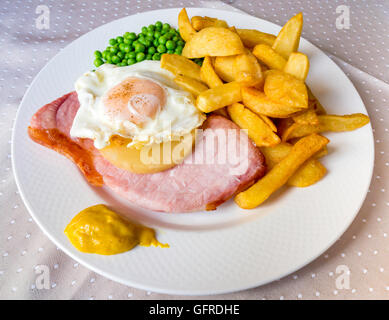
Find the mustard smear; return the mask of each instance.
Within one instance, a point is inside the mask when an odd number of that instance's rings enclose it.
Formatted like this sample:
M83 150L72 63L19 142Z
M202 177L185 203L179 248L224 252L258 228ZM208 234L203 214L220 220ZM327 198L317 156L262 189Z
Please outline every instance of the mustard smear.
M170 245L159 243L155 236L155 230L126 220L113 211L109 209L103 204L92 206L83 210L76 215L67 226L64 231L67 236L74 247L82 252L89 253L93 253L103 255L110 255L122 253L130 250L138 245L147 247L152 246L166 248Z

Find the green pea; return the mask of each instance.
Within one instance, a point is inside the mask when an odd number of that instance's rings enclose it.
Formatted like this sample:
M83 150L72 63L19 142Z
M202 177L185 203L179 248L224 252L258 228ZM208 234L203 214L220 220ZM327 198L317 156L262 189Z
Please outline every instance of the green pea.
M131 40L136 40L137 38L136 34L133 32L129 33L128 39L129 38Z
M161 36L158 40L159 44L160 44L164 45L167 41L167 38L165 36Z
M171 49L167 50L167 53L170 54L174 54L175 52L175 50Z
M123 43L124 39L122 36L118 36L116 39L117 43L120 43L118 44Z
M102 57L102 53L98 50L97 49L94 53L95 58L101 58Z
M154 38L157 39L161 36L161 32L159 31L155 31L154 34Z
M120 62L121 61L119 57L117 55L113 55L111 61L112 59L112 63L116 64Z
M135 52L137 53L146 51L145 50L145 46L143 44L139 43L135 46Z
M106 60L107 58L108 51L106 50L105 49L102 53L102 58Z
M154 55L153 53L152 60L160 60L161 55L159 53L155 53Z
M141 31L142 29L142 34L146 35L148 31L147 27L142 27Z
M106 60L108 63L112 63L112 58L113 54L111 52L107 52L106 56Z
M124 43L120 43L119 45L119 49L120 51L124 51L125 44Z
M146 47L150 47L152 44L153 43L149 40L145 39L144 44Z
M149 42L153 42L154 41L154 37L152 36L146 36L146 40L151 41Z
M110 51L112 54L116 54L118 51L119 50L115 47L110 47Z
M153 37L154 35L154 31L149 30L146 35L146 36Z
M159 44L158 38L157 40L156 38L153 42L154 47L157 47Z
M129 52L128 55L129 59L135 59L136 57L136 53L133 51Z
M156 48L154 47L149 47L147 53L148 51L148 53L153 55L156 51Z
M162 27L162 30L166 30L166 31L170 30L170 24L166 23L164 23Z
M154 31L155 29L155 25L151 24L148 26L148 31Z
M147 54L146 56L146 60L152 60L152 54Z
M123 51L119 51L117 54L117 55L121 60L125 57L125 53Z
M130 33L129 32L125 32L123 36L125 39L130 39Z
M145 43L146 39L143 37L141 38L139 38L138 41L140 43L144 45L145 45Z
M109 44L112 46L116 44L117 43L116 39L113 38L109 40Z
M100 65L104 64L104 61L100 58L96 58L94 61L94 65L97 67L102 66Z
M124 46L124 52L129 53L131 50L131 46L127 44Z
M176 47L176 43L174 41L170 40L166 42L166 48L169 50L175 49Z
M135 42L134 40L132 44L133 48L135 48L135 47L139 42L139 40L135 40Z
M177 42L177 46L185 47L183 46L185 45L184 41L180 40Z
M158 45L157 50L159 53L165 53L166 52L166 48L163 44L159 44L161 45Z
M176 42L180 40L179 39L178 36L175 36L171 39Z
M140 53L137 53L136 57L136 61L139 62L144 60L146 56L143 52L138 52Z
M183 47L181 46L177 46L175 50L175 53L180 55L182 53Z
M131 40L127 38L124 39L124 44L128 44L131 45L132 44L132 40Z
M127 60L127 64L130 65L135 64L136 63L136 59L135 58L131 58Z
M167 33L163 36L168 40L169 40L173 38L173 35L171 33Z
M161 29L162 27L163 26L161 21L157 21L155 24L155 26L157 29Z

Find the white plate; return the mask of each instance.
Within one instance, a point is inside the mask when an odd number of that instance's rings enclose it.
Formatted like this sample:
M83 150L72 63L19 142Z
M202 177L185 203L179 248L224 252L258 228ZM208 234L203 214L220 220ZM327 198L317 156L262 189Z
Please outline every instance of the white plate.
M93 68L93 50L105 48L109 39L128 31L139 32L141 27L160 20L176 26L178 9L166 9L133 15L102 26L84 35L66 47L48 63L36 77L26 94L20 106L13 133L13 166L20 193L30 213L38 224L54 243L74 259L98 273L123 284L157 292L194 295L224 293L255 287L280 278L302 267L320 255L336 241L351 223L358 212L367 193L373 169L374 149L372 130L370 124L356 131L325 135L330 138L329 155L322 159L328 170L327 177L310 188L285 188L259 208L249 211L242 210L231 201L222 205L214 212L201 212L186 214L157 213L136 208L103 188L93 188L87 183L74 164L64 157L31 141L27 135L27 127L32 116L41 106L72 90L74 82L82 73ZM63 233L64 228L74 215L84 208L99 203L107 203L115 206L134 219L156 228L160 241L169 243L171 248L167 249L138 247L127 253L111 256L101 256L81 253L74 249ZM310 57L311 67L307 82L314 93L330 113L343 114L361 112L367 112L356 90L341 70L322 52L303 38L299 49ZM203 15L219 17L240 28L253 28L276 34L280 27L268 22L248 15L212 9L193 8L189 10L189 15Z

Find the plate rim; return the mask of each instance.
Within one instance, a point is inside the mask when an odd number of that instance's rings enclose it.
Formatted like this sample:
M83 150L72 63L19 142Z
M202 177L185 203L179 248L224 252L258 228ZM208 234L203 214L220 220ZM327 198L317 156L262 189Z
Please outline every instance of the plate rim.
M11 157L12 169L16 185L23 202L34 221L48 238L67 255L92 271L118 283L128 286L165 294L190 296L203 295L211 295L232 293L259 287L263 285L268 284L285 277L308 265L318 258L334 244L349 228L359 213L364 203L370 187L374 170L375 156L374 134L372 130L371 122L368 124L371 141L371 163L369 167L369 183L358 205L358 209L347 221L344 228L335 238L328 242L324 249L294 268L268 279L260 281L248 286L235 287L235 289L205 290L178 290L155 287L151 287L140 282L122 279L115 275L102 270L85 260L76 256L76 255L61 244L43 225L32 209L21 185L15 164L15 142L16 136L15 131L21 109L20 107L24 104L25 100L41 73L47 68L51 61L61 54L64 49L86 36L90 33L109 24L137 15L141 15L147 13L180 10L180 7L159 9L140 12L124 17L110 21L87 32L72 41L62 48L50 59L47 62L36 75L25 92L17 110L14 123L12 127L11 148ZM367 114L368 111L358 91L350 79L336 63L321 49L304 38L302 39L326 56L330 62L343 74L356 93ZM249 16L257 20L266 22L280 28L282 27L272 22L246 13L247 12L201 7L186 7L189 9L219 11L227 12L233 15Z

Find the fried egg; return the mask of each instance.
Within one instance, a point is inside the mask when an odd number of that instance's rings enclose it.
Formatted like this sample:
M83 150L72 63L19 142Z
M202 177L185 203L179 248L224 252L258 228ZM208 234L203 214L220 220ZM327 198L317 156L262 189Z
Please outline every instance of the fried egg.
M120 136L131 140L128 146L149 145L173 140L188 134L201 125L205 119L205 115L196 108L192 95L180 89L174 82L174 75L170 72L161 68L159 61L144 61L133 65L124 67L107 64L101 66L93 72L86 72L76 81L75 86L80 105L79 109L74 119L70 133L72 137L93 139L96 148L101 149L109 145L111 137Z

